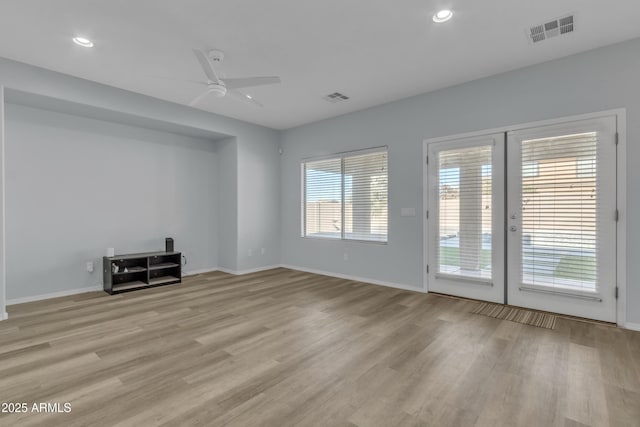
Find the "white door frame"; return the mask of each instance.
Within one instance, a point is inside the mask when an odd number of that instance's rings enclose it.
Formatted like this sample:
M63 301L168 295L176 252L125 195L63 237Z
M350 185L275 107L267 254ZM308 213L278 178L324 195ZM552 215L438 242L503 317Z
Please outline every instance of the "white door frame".
M6 266L5 257L6 249L5 204L5 107L4 86L0 85L0 321L9 318L6 309Z
M427 212L429 208L428 197L426 190L428 177L427 162L428 144L466 138L472 138L495 133L515 131L535 127L554 125L566 122L592 119L607 116L616 116L618 137L616 178L617 184L617 192L616 196L619 215L617 226L616 246L616 268L618 295L616 310L616 324L620 327L626 327L626 317L627 305L626 301L627 287L626 267L627 261L627 240L626 236L627 224L627 141L626 108L620 108L591 113L517 124L482 130L426 139L423 140L423 266L423 288L424 292L429 292L427 268L428 250L428 241L427 237L428 225Z

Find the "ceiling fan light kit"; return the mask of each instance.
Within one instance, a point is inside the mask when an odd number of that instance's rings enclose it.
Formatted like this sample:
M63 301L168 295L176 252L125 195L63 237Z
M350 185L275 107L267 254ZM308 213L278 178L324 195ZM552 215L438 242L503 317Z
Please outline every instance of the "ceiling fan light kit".
M433 15L433 21L437 23L443 23L448 21L453 17L453 13L451 10L445 9L439 11Z
M91 40L84 37L81 37L77 36L72 39L75 44L86 48L90 48L94 46L94 44Z

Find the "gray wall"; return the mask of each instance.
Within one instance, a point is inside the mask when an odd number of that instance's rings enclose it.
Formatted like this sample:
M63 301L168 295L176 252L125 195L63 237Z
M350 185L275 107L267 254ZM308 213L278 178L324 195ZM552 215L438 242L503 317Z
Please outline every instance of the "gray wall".
M35 94L35 99L48 98L43 104L63 107L61 111L70 111L76 115L96 116L109 120L166 130L175 129L181 133L188 129L188 134L221 134L233 137L220 144L222 154L218 156L216 174L221 182L216 205L226 207L217 213L227 217L228 221L215 217L209 218L214 227L224 222L224 232L215 244L220 248L219 256L221 267L233 270L264 267L276 263L279 259L279 202L279 160L274 155L280 142L280 133L274 130L145 96L6 59L0 57L0 85L17 92ZM81 269L77 281L69 282L65 289L72 289L98 282L85 277L84 264L76 267L77 261L82 256L76 256L73 261L67 260L68 265ZM243 174L256 169L261 175L261 183L255 183L250 176L239 176L241 169ZM246 249L239 248L266 248L265 255L248 257ZM197 258L205 255L191 254L188 269L195 269L196 262ZM0 282L0 296L4 287ZM263 154L254 155L254 149ZM254 209L259 201L260 209ZM103 251L102 243L98 250ZM240 212L240 207L247 210ZM4 306L0 300L0 308Z
M80 117L11 104L6 104L6 197L7 299L13 299L102 284L101 261L105 247L115 247L118 253L163 250L165 236L174 237L178 249L184 252L188 259L187 271L216 268L218 263L218 223L217 219L218 187L216 144L211 141ZM96 267L93 275L86 271L86 261L93 261Z
M251 197L240 198L238 202L238 263L237 270L245 271L280 263L280 201L279 140L273 141L257 141L239 145L238 176L238 182L239 194L251 194ZM271 166L278 165L277 169Z
M217 204L219 212L218 219L219 239L218 244L219 248L218 253L218 266L223 269L233 271L237 270L238 221L237 217L238 209L238 177L237 158L238 158L236 138L228 138L217 142L218 146L218 178L219 200L225 202Z
M422 213L422 143L424 139L503 126L623 107L627 108L628 154L628 238L627 267L628 271L627 322L640 323L640 267L633 254L640 253L640 227L630 219L640 217L640 169L632 166L640 162L640 147L636 141L640 136L640 38L631 41L472 82L285 131L282 138L283 155L281 163L282 263L289 265L386 281L418 288L422 283L422 217L400 217L401 207L414 207ZM306 157L382 145L389 145L389 245L312 240L300 238L300 160ZM349 254L349 261L342 260L345 252Z

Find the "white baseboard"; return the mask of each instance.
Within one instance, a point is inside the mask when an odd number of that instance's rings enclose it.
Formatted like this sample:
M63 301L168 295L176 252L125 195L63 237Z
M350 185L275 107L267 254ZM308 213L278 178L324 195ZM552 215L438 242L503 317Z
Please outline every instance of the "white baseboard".
M234 275L243 275L258 272L269 270L281 267L281 265L270 265L268 266L264 266L251 269L241 270L235 270L219 267L188 271L183 273L183 277L191 276L195 275L208 273L218 271Z
M221 271L233 275L242 275L259 272L281 267L299 271L356 281L405 290L424 293L427 292L418 287L356 276L348 275L296 266L278 264L242 270L234 270L223 268L210 268L190 271L183 274L184 277L189 276L217 271ZM6 305L12 305L78 294L87 292L100 291L104 288L101 286L80 288L33 296L18 298L7 300ZM631 329L640 330L640 325L627 323L626 328ZM2 320L8 318L7 313L4 313Z
M421 288L409 285L396 283L368 278L349 275L320 270L305 268L307 267L301 267L289 265L281 265L281 267L293 270L301 271L316 274L339 278L373 284L388 287L405 290L423 293L427 292Z
M216 270L221 271L229 274L236 275L242 275L254 273L273 269L282 267L282 266L278 264L276 265L272 265L259 267L251 269L239 270L234 270L223 268L219 268Z
M82 293L98 291L102 291L103 289L102 285L96 285L98 286L87 287L67 290L45 294L38 295L34 296L24 297L12 299L7 300L6 305L13 305L42 300L73 295Z
M191 276L195 275L208 273L217 271L221 270L220 269L216 267L214 268L209 268L194 270L187 271L183 272L183 277Z
M626 322L624 326L626 330L627 329L636 331L640 331L640 324L636 323Z
M65 290L57 292L26 297L11 299L7 300L6 305L12 305L60 297L95 291L99 291L103 290L102 284L97 286ZM238 271L219 268L210 268L195 270L184 272L183 277L207 273L215 271L221 271L236 275L240 275L267 270L279 267L279 265L275 265L273 266L268 266L247 270ZM0 316L0 320L4 320L1 315Z

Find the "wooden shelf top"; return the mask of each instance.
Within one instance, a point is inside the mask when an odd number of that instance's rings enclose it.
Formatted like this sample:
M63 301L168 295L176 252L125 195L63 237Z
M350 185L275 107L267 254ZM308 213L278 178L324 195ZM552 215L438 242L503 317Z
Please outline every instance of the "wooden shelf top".
M163 256L180 255L182 252L170 252L160 251L158 252L152 252L140 253L128 254L116 255L112 257L104 257L105 259L110 260L126 260L131 259L144 258L156 256Z

